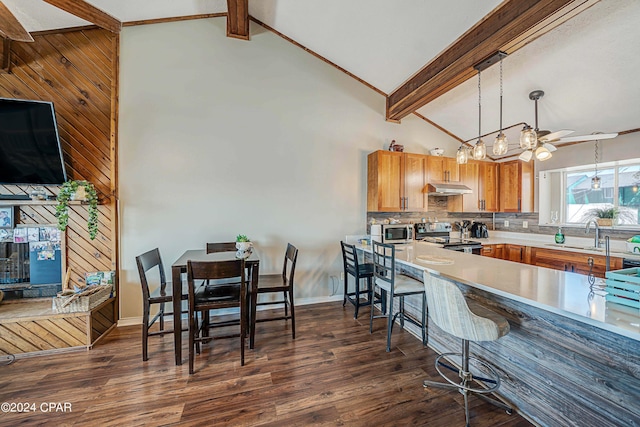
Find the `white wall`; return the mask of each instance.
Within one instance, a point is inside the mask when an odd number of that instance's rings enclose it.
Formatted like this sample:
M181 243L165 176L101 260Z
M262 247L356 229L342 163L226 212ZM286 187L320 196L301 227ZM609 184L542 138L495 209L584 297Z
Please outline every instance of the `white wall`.
M123 28L121 50L119 153L121 241L120 302L122 319L141 316L141 298L134 256L159 246L168 275L171 263L187 249L203 248L207 241L231 241L241 232L252 239L261 258L261 272L274 272L280 269L287 241L300 248L296 277L298 302L324 300L342 291L339 241L347 234L363 234L366 220L366 157L369 152L386 147L393 138L409 152L427 153L430 148L445 147L445 155L454 156L458 142L412 115L400 125L384 122L385 98L272 33L252 24L250 42L226 38L224 17Z

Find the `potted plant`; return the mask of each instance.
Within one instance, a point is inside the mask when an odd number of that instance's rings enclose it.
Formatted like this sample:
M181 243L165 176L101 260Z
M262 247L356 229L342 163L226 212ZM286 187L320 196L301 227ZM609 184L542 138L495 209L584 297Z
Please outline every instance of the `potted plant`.
M237 248L239 252L246 252L251 251L253 245L249 238L245 235L240 234L236 238L236 248Z
M84 201L88 203L88 220L87 227L89 234L91 240L95 239L98 229L98 197L94 185L84 180L73 180L68 181L63 184L57 197L58 204L56 207L56 216L58 220L58 229L64 231L68 224L68 206L69 202L74 200L79 201Z

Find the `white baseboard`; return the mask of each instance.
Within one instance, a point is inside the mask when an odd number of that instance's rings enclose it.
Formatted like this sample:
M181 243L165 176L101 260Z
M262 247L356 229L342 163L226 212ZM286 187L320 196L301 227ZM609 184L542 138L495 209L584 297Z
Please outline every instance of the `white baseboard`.
M296 306L316 304L328 302L339 301L343 300L343 295L332 295L334 296L318 297L302 298L294 300ZM138 317L134 317L122 318L118 320L117 325L118 327L133 326L142 324L142 317L140 316ZM274 309L279 307L275 305L269 308L265 307L260 307L259 310Z

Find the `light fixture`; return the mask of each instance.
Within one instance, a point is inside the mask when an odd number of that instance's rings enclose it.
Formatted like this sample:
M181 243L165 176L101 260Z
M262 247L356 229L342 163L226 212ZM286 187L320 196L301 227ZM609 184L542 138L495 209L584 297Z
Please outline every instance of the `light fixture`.
M508 150L508 141L506 137L503 132L503 116L502 112L503 100L503 60L502 62L503 55L500 58L500 107L499 111L500 119L500 130L494 141L493 148L492 150L494 155L505 155Z
M461 144L456 154L456 160L457 164L466 164L468 160L469 154L468 156L468 151L464 144Z
M594 176L591 180L591 188L594 190L600 190L601 188L601 180L599 176L598 178L598 172L597 168L598 162L598 140L596 140L595 143L595 152L594 156L595 166L595 171Z
M536 158L540 161L545 161L552 157L551 152L556 150L556 147L551 144L545 143L539 146L538 110L538 100L545 95L543 90L536 90L529 93L529 98L535 102L535 129L532 129L530 125L525 124L521 132L520 139L520 146L524 151L519 157L520 160L526 161L530 161L535 151ZM546 136L550 132L544 132L542 136Z
M484 143L481 138L482 133L481 130L481 72L479 69L478 74L478 129L479 127L478 135L478 139L473 149L473 158L477 160L483 160L486 156L486 147Z

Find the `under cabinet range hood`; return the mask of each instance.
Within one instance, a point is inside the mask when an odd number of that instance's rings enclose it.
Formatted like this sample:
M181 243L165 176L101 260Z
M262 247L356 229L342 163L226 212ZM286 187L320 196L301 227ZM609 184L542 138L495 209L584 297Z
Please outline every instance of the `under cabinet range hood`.
M432 182L427 185L426 189L427 195L450 196L466 194L472 194L472 189L462 184L457 183L445 182L440 183L436 182Z

